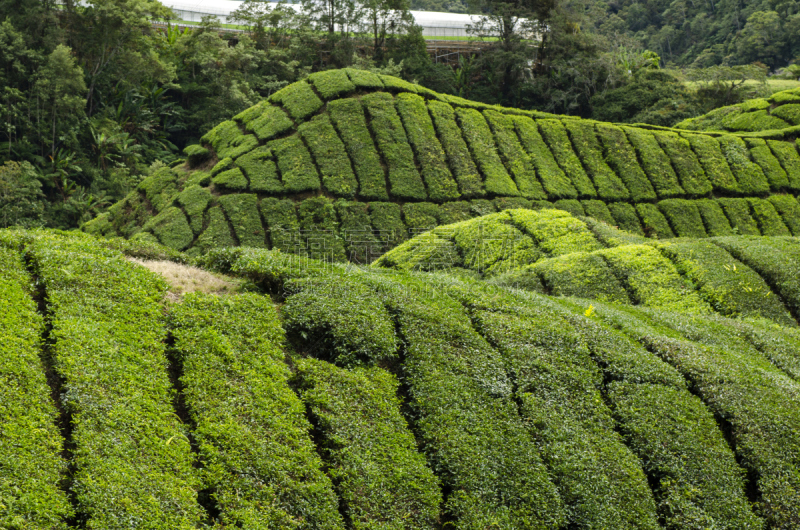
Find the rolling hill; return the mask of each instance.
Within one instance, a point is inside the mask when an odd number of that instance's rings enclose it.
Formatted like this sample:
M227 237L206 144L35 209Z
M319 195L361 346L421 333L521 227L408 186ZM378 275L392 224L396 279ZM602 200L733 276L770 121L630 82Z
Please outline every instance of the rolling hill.
M128 257L172 257L177 267L189 258L151 244L98 239L82 233L5 231L0 231L0 425L0 526L11 528L189 528L406 529L664 528L789 529L800 525L800 339L798 330L769 322L541 294L494 284L462 274L401 271L317 261L278 251L245 247L211 250L195 263L242 280L248 291L221 296L191 292L176 300L161 277ZM581 221L557 212L538 212L552 229L561 218L578 237L590 236ZM528 212L513 210L485 218L498 223Z
M511 208L556 208L597 219L639 235L662 239L690 235L724 236L734 234L782 236L800 234L800 208L795 197L800 191L800 159L791 129L761 136L693 132L624 126L485 105L434 92L395 78L357 70L337 70L318 73L285 88L202 136L202 144L188 147L186 164L158 170L122 201L82 228L91 234L150 240L197 257L212 248L238 246L273 248L327 260L368 263L405 240L438 225L448 224ZM691 223L676 221L684 212L691 216Z
M760 132L776 131L790 128L790 135L797 136L798 132L797 128L800 124L800 89L796 88L777 92L768 98L757 98L746 101L740 104L718 108L704 115L686 120L674 126L679 129L698 131Z

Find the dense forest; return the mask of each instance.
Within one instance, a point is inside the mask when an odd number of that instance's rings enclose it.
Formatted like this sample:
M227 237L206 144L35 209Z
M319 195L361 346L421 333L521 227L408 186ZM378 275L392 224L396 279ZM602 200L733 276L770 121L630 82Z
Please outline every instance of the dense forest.
M395 75L445 94L452 94L483 102L619 122L644 122L667 126L768 89L764 83L744 84L750 80L763 81L770 72L789 64L800 43L794 4L784 3L777 7L717 4L589 3L578 0L459 1L389 0L304 0L302 13L252 0L245 2L236 16L251 29L245 34L221 33L218 19L208 18L194 30L152 26L152 20L170 21L174 14L156 0L0 1L0 224L75 228L126 195L156 169L180 160L183 147L195 143L205 131L314 71L348 67ZM409 13L410 8L476 12L484 16L470 31L473 38L486 41L482 51L453 65L435 64L426 50L425 40ZM671 66L691 66L677 77ZM689 89L686 80L698 82Z

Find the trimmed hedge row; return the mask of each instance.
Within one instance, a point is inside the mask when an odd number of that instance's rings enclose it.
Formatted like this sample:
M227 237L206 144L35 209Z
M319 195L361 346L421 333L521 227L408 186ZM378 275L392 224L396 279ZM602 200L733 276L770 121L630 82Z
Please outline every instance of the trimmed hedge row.
M525 210L511 210L510 215L511 219L516 226L534 238L539 248L551 256L557 256L580 251L589 252L603 248L594 235L590 232L585 223L561 211L544 209L539 211Z
M492 110L486 110L483 114L492 129L498 149L510 173L514 178L517 188L522 196L527 198L545 200L547 196L541 184L537 179L534 162L527 154L523 148L517 135L512 117Z
M763 171L769 183L769 187L773 190L778 190L787 188L789 183L787 173L783 169L778 159L772 153L765 140L758 138L746 138L746 145L754 161Z
M742 139L732 135L724 135L718 138L723 153L738 183L738 190L742 193L749 195L757 195L769 192L769 183L760 167L751 161L748 155L747 145Z
M266 247L265 235L258 209L258 197L253 194L234 194L219 197L219 202L226 214L235 232L239 245L251 247Z
M436 130L446 153L449 165L459 186L459 190L463 198L479 197L485 195L483 183L455 118L455 112L451 106L440 102L432 101L428 103L428 108Z
M32 237L27 248L35 270L45 291L52 324L52 352L55 370L64 382L63 405L72 418L72 491L78 512L89 528L197 528L203 515L196 494L200 485L185 429L174 413L164 345L166 330L161 302L167 286L160 278L101 246L88 237L43 235Z
M688 195L699 196L705 195L712 191L713 187L705 173L703 167L692 149L692 145L684 138L673 132L661 131L652 133L669 158L679 178L681 185Z
M434 232L439 236L452 238L459 250L458 255L463 257L463 266L488 274L494 274L518 268L529 263L533 263L542 257L542 253L534 241L512 225L510 212L517 212L512 210L478 218L472 221L438 229ZM462 265L460 259L451 266Z
M564 125L569 134L576 153L591 177L599 197L608 200L626 200L630 198L630 193L618 176L612 171L603 158L603 151L597 138L594 127L591 123L578 120L565 120Z
M659 198L668 198L686 195L681 187L678 178L671 164L670 159L660 146L654 135L650 131L628 127L623 128L628 139L635 149L643 169Z
M44 322L32 297L33 283L18 252L0 246L0 404L0 472L3 476L0 480L0 528L67 529L65 521L75 515L66 493L58 486L68 469L62 455L64 440L56 425L58 413L51 399L51 391L42 368L41 349L42 335L45 329ZM0 244L9 244L13 241L4 241Z
M625 289L603 256L595 252L576 252L571 254L542 260L528 269L537 274L549 293L555 296L572 296L594 300L624 303L630 303L630 299Z
M670 223L673 230L678 237L702 238L707 236L702 218L699 210L695 202L683 199L668 199L658 203L658 207Z
M179 251L186 249L194 240L194 233L187 220L186 216L180 208L174 207L169 207L156 216L149 220L142 228L142 232L151 232L157 237L159 242L164 245Z
M693 134L683 133L683 137L689 141L693 150L700 162L708 179L713 186L713 189L724 192L733 193L740 192L741 190L722 151L720 143L716 138L699 134ZM731 154L737 154L736 149Z
M356 87L349 79L347 71L343 70L327 70L329 71L318 72L313 74L308 77L308 81L312 82L314 86L324 100L328 100L346 93L354 91Z
M277 162L285 192L295 193L319 190L321 186L319 175L310 153L299 136L295 135L286 138L269 142L267 146L277 158Z
M579 193L559 166L550 150L540 134L536 124L532 119L521 116L510 116L521 141L532 162L535 166L539 177L548 196L555 198L575 199Z
M561 168L569 178L577 191L580 197L597 197L598 193L580 161L571 147L571 143L566 129L560 120L549 119L537 120L543 137Z
M323 102L318 98L310 84L304 81L300 81L292 84L278 91L269 97L269 102L281 104L295 120L300 120L306 118L318 110L323 106Z
M270 105L265 105L261 114L256 118L246 122L246 129L253 132L261 141L267 141L272 139L291 130L294 126L294 122L289 118L284 110L278 107Z
M241 157L237 160L237 164L246 176L249 183L249 190L255 192L274 194L280 193L284 191L276 163L272 159L272 151L266 147L260 147Z
M629 142L624 131L618 127L606 124L597 124L596 129L603 146L606 160L624 183L629 192L629 197L634 201L656 200L656 192L639 164L635 151Z
M794 145L790 142L774 140L767 140L767 144L787 174L787 184L788 188L794 191L800 191L800 155Z
M219 526L242 526L250 528L344 529L338 509L338 501L310 435L311 426L305 416L304 406L287 382L291 374L281 348L284 339L277 313L269 298L253 295L243 295L225 299L196 293L186 295L181 303L170 307L170 321L174 338L174 354L182 367L182 395L193 424L193 437L197 445L203 484L218 512L214 522Z
M340 224L340 230L344 236L347 253L347 261L358 264L368 264L384 253L385 241L393 238L382 233L374 234L368 210L368 204L340 199L334 204Z
M647 236L662 239L676 237L666 219L659 209L657 205L646 203L641 203L636 205L636 209L642 222L644 232Z
M300 394L322 436L321 449L342 502L350 527L357 530L393 530L398 529L421 530L439 528L439 507L442 501L438 480L426 464L425 459L417 450L414 438L400 412L400 401L397 397L399 383L393 375L378 367L345 370L316 359L298 360L296 377L300 384Z
M495 195L515 196L520 195L520 191L508 173L501 160L491 131L483 115L475 109L457 108L455 111L461 131L469 147L469 151L484 175L484 185L487 193Z
M337 197L353 197L358 191L358 184L344 146L341 140L334 129L327 115L319 115L300 125L297 130L303 137L319 167L322 178L322 182L326 190Z

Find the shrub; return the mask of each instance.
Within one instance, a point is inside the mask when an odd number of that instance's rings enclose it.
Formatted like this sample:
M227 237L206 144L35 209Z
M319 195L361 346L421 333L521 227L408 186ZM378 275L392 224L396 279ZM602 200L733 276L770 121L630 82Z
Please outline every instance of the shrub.
M724 124L727 129L735 131L764 131L787 128L789 124L777 117L770 115L766 109L749 112L745 112L737 116L725 120Z
M768 145L783 168L787 173L788 188L794 191L800 191L800 157L794 145L790 142L777 140L767 140Z
M488 274L494 274L518 268L536 261L543 256L533 240L509 223L513 210L483 217L451 226L452 235L463 261L464 266ZM437 229L437 235L444 237L444 229Z
M299 206L297 210L301 236L299 254L315 259L332 262L345 261L346 257L343 242L339 234L339 227L332 202L323 196L304 200Z
M201 509L197 502L200 481L192 465L193 458L184 427L174 413L165 349L166 332L162 304L167 285L151 272L126 260L116 252L105 249L88 238L42 234L32 239L28 249L35 270L45 291L52 327L50 348L56 372L64 384L62 402L71 419L73 494L77 512L94 528L130 528L132 523L141 528L196 528L200 525Z
M219 173L212 178L212 182L215 186L224 190L233 191L243 191L248 189L248 180L242 172L240 168L236 167Z
M327 115L319 115L300 125L298 129L309 148L321 173L323 185L332 195L340 197L352 197L358 192L358 184L344 146L332 125Z
M757 224L750 214L750 205L746 199L736 198L721 198L717 201L722 207L732 227L736 230L738 234L747 235L761 235Z
M349 80L346 70L329 70L312 74L308 77L308 81L312 82L318 93L326 100L339 96L345 93L354 91L357 87Z
M177 196L177 202L180 204L187 216L193 233L197 235L202 232L203 226L203 215L213 198L210 192L205 188L195 185L185 187L183 191Z
M369 210L371 222L376 235L382 246L380 253L384 253L407 239L408 235L405 224L403 222L401 209L399 205L392 203L373 202L369 204Z
M223 172L231 169L235 167L234 161L230 158L224 158L216 163L211 170L210 177L213 177Z
M431 118L425 105L425 101L419 96L407 93L398 95L396 99L396 105L409 139L420 165L422 176L425 181L429 198L435 201L443 201L459 197L458 185L451 174L447 164L445 153L437 138Z
M580 197L598 197L598 192L574 151L566 130L560 120L550 119L536 121L539 126L543 137L561 168L572 182Z
M548 196L554 198L575 199L579 194L568 177L561 169L540 134L536 122L529 118L520 116L512 116L511 118L521 141L530 158L531 162L535 165L537 173Z
M442 498L437 479L428 467L423 456L417 452L415 440L400 412L400 401L397 396L399 384L396 378L380 368L345 370L321 361L305 359L298 362L298 378L301 383L301 396L322 434L325 455L350 524L355 529L385 529L404 528L418 530L439 528L439 508Z
M624 130L628 139L635 149L643 169L659 198L667 198L685 195L685 191L681 187L676 174L671 164L670 159L662 149L655 137L650 131L625 126Z
M644 236L645 234L634 206L623 202L608 203L608 208L615 220L615 224L622 230L638 235Z
M681 185L687 194L699 196L705 195L712 191L713 187L706 175L698 158L692 150L690 143L684 138L673 132L660 131L652 133L669 158L679 178Z
M603 201L595 200L583 200L581 202L586 216L591 217L612 226L616 225L616 221L612 216L607 206Z
M800 125L800 104L794 103L792 104L787 104L778 106L770 111L770 115L778 118L792 125Z
M495 140L505 164L513 176L520 194L524 197L535 199L547 199L544 189L537 179L534 163L524 150L517 135L512 118L494 111L488 110L483 113L493 132Z
M345 69L352 83L358 88L371 89L379 89L384 87L383 83L378 75L372 72L365 70L349 69Z
M594 219L589 217L585 217L581 219L597 239L600 244L607 247L613 247L630 244L650 244L651 240L642 236L621 230L616 227Z
M497 211L501 211L511 209L517 209L521 208L528 209L532 209L533 205L532 201L521 197L497 197L492 201ZM471 211L476 215L480 215L472 208ZM446 203L442 208L447 207ZM471 218L474 215L470 215Z
M735 317L739 316L768 318L784 325L793 325L793 320L779 299L771 291L769 287L758 274L724 250L711 242L699 241L689 242L667 242L659 245L659 249L675 264L679 272L695 285L700 293L712 306L716 311L726 316Z
M624 303L631 303L628 294L602 256L594 252L586 252L582 251L541 260L529 269L540 276L549 293L555 296L572 296L594 300Z
M742 193L750 195L757 195L769 192L769 183L766 178L763 171L754 163L750 160L746 145L742 139L732 135L725 135L718 138L722 151L726 158L738 182L738 188Z
M240 246L244 246L266 248L266 242L265 233L258 210L258 197L254 194L242 194L223 195L218 199L232 225Z
M676 237L666 219L656 205L648 203L641 203L636 205L636 209L641 219L645 234L649 237L662 239Z
M630 198L630 194L623 183L605 162L602 155L602 149L596 135L592 124L578 120L565 120L564 123L576 152L594 183L600 198L608 200L622 200Z
M184 213L178 207L170 207L146 223L143 228L144 231L152 231L158 239L161 244L179 251L188 247L194 241L194 234L188 222Z
M0 526L9 528L54 529L67 529L65 521L75 515L66 494L58 485L68 467L62 456L64 441L57 427L57 411L52 401L41 359L41 342L45 327L32 296L33 280L25 269L20 254L0 246L0 401L3 405L0 411L0 467L3 471L3 478L0 482L0 496L4 505L0 514Z
M722 236L733 235L733 230L718 201L709 199L702 199L693 201L697 208L703 220L706 231L709 236Z
M462 198L479 197L485 194L481 177L474 163L461 131L455 119L455 113L450 105L435 101L429 101L428 106L438 136L447 155L447 160L457 182Z
M230 227L220 206L212 206L206 214L207 221L204 223L207 227L198 237L192 250L197 249L200 252L206 252L214 248L231 247L237 245L232 236Z
M340 200L335 203L335 207L340 223L340 231L346 247L348 261L357 264L368 264L383 253L383 244L374 236L367 205L366 203Z
M188 294L182 303L172 306L170 316L175 340L174 353L183 368L181 379L184 398L192 420L204 485L213 492L213 501L218 510L217 523L225 526L321 528L344 529L330 479L321 470L322 462L309 435L310 427L302 403L288 384L290 373L282 352L283 332L274 307L268 297L244 295L225 299L210 295Z
M294 127L293 121L289 118L284 110L279 107L270 105L264 105L261 113L258 117L247 123L246 127L248 131L255 133L259 140L264 141L271 140L280 135L290 130Z
M276 155L285 192L294 193L319 190L321 186L319 176L310 154L299 135L294 135L283 139L275 140L266 145Z
M635 302L651 307L672 311L705 314L711 312L711 308L678 273L674 265L650 245L629 245L598 251L608 262Z
M776 195L772 195L767 199L773 206L782 218L785 224L794 236L800 236L800 205L796 199L792 196L787 194L780 194Z
M205 148L198 144L194 144L186 147L183 152L187 157L190 166L196 166L200 164L210 158L211 154L209 150Z
M294 202L289 199L266 198L261 201L260 208L261 213L268 230L271 247L286 252L297 252L301 244L300 237L300 227Z
M381 74L377 74L383 83L385 89L392 92L407 92L416 93L417 91L416 85L413 84L396 77Z
M388 169L388 179L390 186L390 192L395 198L423 200L427 198L425 187L414 162L414 156L399 117L394 107L394 99L389 95L382 92L376 92L363 97L361 101L364 105L371 120L369 125Z
M496 212L497 208L493 202L486 199L474 199L471 201L471 208L475 215L480 216L491 214ZM517 199L516 197L513 199Z
M726 192L738 192L742 191L732 173L725 156L723 155L720 144L716 138L701 134L695 134L683 133L684 138L688 140L693 150L696 154L705 172L705 174L715 190ZM732 153L735 155L737 151L735 148ZM685 190L687 184L684 182ZM687 192L692 192L687 189Z
M537 212L526 210L513 210L509 213L514 224L526 233L533 237L541 249L552 256L567 254L580 251L590 252L603 247L588 228L585 223L561 211L553 210L544 210Z
M359 196L368 200L385 200L389 198L386 187L386 178L379 156L369 132L363 110L359 101L353 98L329 102L327 108L331 119L340 134L351 160L360 185Z
M781 219L780 216L771 202L763 199L755 198L748 198L747 200L750 205L753 217L757 221L761 235L768 236L787 236L791 235L788 229Z
M263 100L258 103L246 109L233 117L233 121L247 125L254 120L260 118L265 111L271 105L265 100Z
M787 173L783 169L778 159L774 156L764 140L759 138L747 138L746 141L751 156L756 163L761 168L767 179L772 190L785 189L788 185Z
M596 130L603 144L605 159L624 183L629 192L631 199L635 201L651 200L657 198L656 193L639 164L635 151L629 142L623 130L616 126L604 124L598 124Z
M431 203L406 203L403 207L403 214L405 223L409 230L412 237L417 234L431 229L439 225L439 207Z
M394 268L406 271L439 271L443 270L450 271L455 267L463 267L463 261L456 246L451 239L439 236L433 231L429 231L405 242L385 253L374 264L386 268Z
M683 199L668 199L659 202L658 207L670 223L678 237L703 238L707 236L701 215L695 202Z
M145 192L147 199L156 212L160 212L172 204L178 192L177 183L177 174L169 168L161 168L152 175L144 180L139 184L138 189Z
M317 111L323 106L323 102L318 98L309 84L303 80L292 84L274 93L268 100L272 103L278 103L283 105L288 111L292 118L299 120L306 118Z
M249 187L250 191L274 194L283 192L283 188L277 166L272 159L272 153L270 149L265 147L259 147L247 154L242 156L237 160L237 164L245 174L249 182Z
M576 216L582 216L587 215L581 203L574 199L563 199L555 202L554 204L554 208L560 210L566 211Z
M466 201L450 201L439 206L439 224L446 225L468 220L474 217L470 203Z
M456 113L463 134L473 158L477 163L485 178L484 184L486 190L489 194L512 196L520 195L518 188L509 175L498 155L493 136L485 119L481 113L474 109L457 108Z

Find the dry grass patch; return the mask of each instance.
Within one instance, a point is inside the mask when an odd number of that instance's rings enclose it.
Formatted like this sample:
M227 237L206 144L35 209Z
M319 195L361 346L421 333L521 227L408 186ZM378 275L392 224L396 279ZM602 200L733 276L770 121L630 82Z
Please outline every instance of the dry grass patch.
M184 294L194 292L200 292L208 294L225 294L236 291L240 286L240 282L231 278L209 272L196 267L167 261L142 260L134 258L127 258L131 261L144 267L162 276L171 287L171 294L179 297Z

